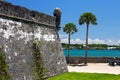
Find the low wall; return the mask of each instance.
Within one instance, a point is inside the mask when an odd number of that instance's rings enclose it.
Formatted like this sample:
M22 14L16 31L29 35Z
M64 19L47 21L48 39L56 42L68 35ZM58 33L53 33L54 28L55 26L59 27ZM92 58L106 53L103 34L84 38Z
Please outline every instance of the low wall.
M88 63L108 63L108 60L120 60L119 56L118 58L108 57L88 57L87 60ZM70 64L75 64L84 63L85 59L84 57L70 57ZM66 56L66 60L68 64L68 58Z

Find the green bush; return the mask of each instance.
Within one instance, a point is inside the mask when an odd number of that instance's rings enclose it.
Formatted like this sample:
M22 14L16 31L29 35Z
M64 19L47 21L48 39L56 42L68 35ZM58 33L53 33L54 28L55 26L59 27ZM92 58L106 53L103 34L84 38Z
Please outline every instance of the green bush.
M34 41L33 44L34 54L33 52L34 62L34 67L35 65L34 70L34 79L37 80L45 80L44 75L45 77L45 69L42 62L41 57L40 50L39 52L39 47L37 47L41 44L40 43L39 41Z
M9 67L5 60L5 56L0 50L0 80L11 80L11 76L8 70L9 70Z

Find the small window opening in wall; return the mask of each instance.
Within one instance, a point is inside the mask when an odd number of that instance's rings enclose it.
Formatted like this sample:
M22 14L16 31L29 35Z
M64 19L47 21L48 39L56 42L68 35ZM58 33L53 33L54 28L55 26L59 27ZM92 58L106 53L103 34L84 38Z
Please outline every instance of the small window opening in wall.
M34 11L33 10L30 14L30 16L35 17L36 15Z

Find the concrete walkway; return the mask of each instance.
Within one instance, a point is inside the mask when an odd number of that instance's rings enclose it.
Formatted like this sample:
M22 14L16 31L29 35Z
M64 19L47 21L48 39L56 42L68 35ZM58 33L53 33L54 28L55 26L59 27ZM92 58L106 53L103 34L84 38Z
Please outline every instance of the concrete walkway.
M73 66L75 65L70 66L72 65L68 66L69 73L70 72L83 72L96 73L102 73L115 74L120 74L120 66L115 65L117 66L109 66L108 63L88 63L88 66L78 65Z

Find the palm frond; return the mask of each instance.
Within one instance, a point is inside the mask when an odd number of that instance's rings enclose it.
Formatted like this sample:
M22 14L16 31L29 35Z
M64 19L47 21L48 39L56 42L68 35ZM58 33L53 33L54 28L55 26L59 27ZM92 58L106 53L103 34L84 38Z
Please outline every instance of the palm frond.
M90 24L90 23L94 25L97 25L97 21L96 23L97 20L95 16L95 15L90 12L85 12L87 13L84 13L80 16L79 21L79 25L83 25L85 23Z
M67 25L66 23L63 29L64 32L73 34L78 31L77 30L77 29L75 24L71 23L67 23Z

